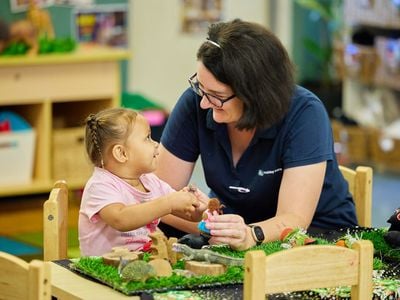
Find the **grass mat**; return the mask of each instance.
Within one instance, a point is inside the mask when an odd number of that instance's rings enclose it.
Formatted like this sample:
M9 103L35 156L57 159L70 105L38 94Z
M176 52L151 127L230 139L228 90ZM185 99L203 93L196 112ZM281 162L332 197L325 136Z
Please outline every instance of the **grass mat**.
M174 273L171 277L151 278L144 282L125 282L120 278L117 268L112 266L104 265L101 258L97 257L86 257L72 261L71 268L100 281L128 295L135 295L145 292L149 293L166 291L172 289L177 290L210 287L215 287L239 283L243 281L243 267L229 267L225 274L217 276L197 276L188 278ZM393 249L384 241L383 234L388 230L384 228L382 229L361 229L351 232L343 232L343 235L349 234L357 238L367 239L372 241L375 249L374 268L374 296L378 299L392 299L388 296L399 297L400 291L400 249ZM306 297L308 299L320 299L324 297L340 299L347 299L350 295L350 287L339 287L328 289L318 289L301 293L290 293L294 296ZM248 250L262 250L268 255L279 251L284 251L280 241L263 244L252 248ZM214 251L229 256L243 258L247 251L234 251L226 246L216 246L211 248ZM316 237L316 244L333 244L333 242L322 238ZM173 267L179 269L183 269L183 262L179 262Z

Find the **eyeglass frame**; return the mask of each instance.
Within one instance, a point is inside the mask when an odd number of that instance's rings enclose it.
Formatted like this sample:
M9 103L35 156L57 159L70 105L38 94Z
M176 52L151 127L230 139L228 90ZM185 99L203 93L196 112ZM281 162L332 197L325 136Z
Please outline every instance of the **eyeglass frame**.
M236 97L236 95L234 94L224 99L222 99L217 96L207 93L203 90L201 89L198 81L194 81L194 79L197 75L197 73L194 73L188 80L191 88L198 96L203 97L205 96L209 103L216 107L221 108L223 107L224 103ZM210 98L211 97L218 101L219 105L214 103Z

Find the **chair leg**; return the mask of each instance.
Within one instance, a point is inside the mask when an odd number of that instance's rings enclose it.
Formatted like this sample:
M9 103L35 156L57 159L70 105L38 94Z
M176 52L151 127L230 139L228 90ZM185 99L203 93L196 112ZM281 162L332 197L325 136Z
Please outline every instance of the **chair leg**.
M245 258L244 282L243 286L244 300L265 300L266 289L265 287L266 273L265 260L266 256L264 252L260 250L255 251L250 251L246 253Z

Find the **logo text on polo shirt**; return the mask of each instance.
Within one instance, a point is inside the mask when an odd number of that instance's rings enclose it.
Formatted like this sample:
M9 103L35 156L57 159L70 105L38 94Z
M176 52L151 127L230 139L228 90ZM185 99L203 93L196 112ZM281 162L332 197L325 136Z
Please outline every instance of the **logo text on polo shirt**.
M271 175L276 174L274 173L282 172L282 168L278 168L274 170L265 170L265 171L260 169L258 172L258 176Z

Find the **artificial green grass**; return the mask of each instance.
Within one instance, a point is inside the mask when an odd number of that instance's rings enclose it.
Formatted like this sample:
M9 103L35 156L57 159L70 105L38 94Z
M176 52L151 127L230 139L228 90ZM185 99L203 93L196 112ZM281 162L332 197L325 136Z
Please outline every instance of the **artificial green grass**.
M92 277L128 295L138 294L142 292L165 291L172 289L184 289L199 287L213 286L227 284L241 283L243 280L243 267L228 267L226 273L216 276L207 275L187 277L180 275L174 273L174 274L168 277L150 278L144 282L133 282L135 281L124 282L119 276L117 268L109 265L105 265L101 257L84 257L77 260L73 260L72 268ZM174 268L182 268L182 264L178 264Z
M153 292L169 290L189 289L212 286L241 283L243 279L243 267L229 267L225 274L217 276L203 276L185 277L174 273L171 277L151 278L144 282L125 282L120 278L117 268L112 266L104 265L101 258L95 257L85 257L73 261L71 267L104 283L128 295L134 295L143 292ZM384 239L383 236L387 229L370 229L354 233L344 233L343 235L350 235L356 238L371 240L374 244L375 254L373 265L374 271L374 294L377 299L386 299L386 296L382 298L383 293L394 295L398 296L400 283L399 274L395 274L382 259L389 258L398 257L400 249L394 249L389 246ZM246 251L235 251L226 246L213 246L210 250L226 255L239 258L244 258L246 252L250 250L262 250L268 255L280 251L284 251L279 241L276 241L256 246ZM329 298L341 299L350 297L350 287L338 287L327 289L317 289L310 291L291 294L310 299L319 299L325 296ZM321 238L316 238L316 244L332 244L334 243ZM181 260L173 267L183 269L183 263Z

